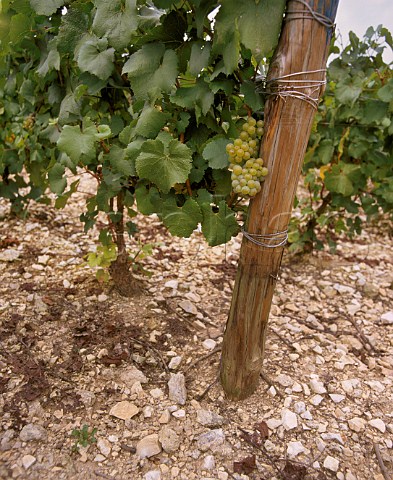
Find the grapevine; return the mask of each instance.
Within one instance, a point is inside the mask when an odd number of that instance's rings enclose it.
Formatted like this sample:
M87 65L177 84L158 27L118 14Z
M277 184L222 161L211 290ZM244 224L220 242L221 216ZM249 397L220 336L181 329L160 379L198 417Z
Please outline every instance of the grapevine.
M260 142L264 132L264 122L261 120L256 121L253 117L249 117L242 125L241 131L233 143L229 143L226 148L230 164L229 168L232 172L231 176L232 188L235 193L247 198L255 196L261 189L261 185L268 173L268 169L264 166L263 159L259 157L260 146Z

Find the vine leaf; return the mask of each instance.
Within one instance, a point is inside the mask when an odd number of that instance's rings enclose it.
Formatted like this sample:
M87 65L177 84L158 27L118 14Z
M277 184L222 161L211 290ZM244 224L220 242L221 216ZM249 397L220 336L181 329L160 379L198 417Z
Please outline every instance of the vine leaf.
M195 76L196 76L200 73L202 69L208 67L211 50L211 44L208 42L197 41L192 44L189 65L190 73Z
M114 67L115 49L113 48L106 49L108 42L106 39L98 39L97 37L88 35L83 41L83 43L79 46L76 60L81 71L90 73L102 80L107 80L110 76Z
M93 126L87 128L82 132L79 126L75 126L65 125L57 142L58 148L69 156L72 162L76 165L80 162L87 162L95 158L96 154L95 144L96 140L96 128Z
M68 9L66 14L62 16L61 23L57 39L57 47L59 52L64 53L73 53L76 46L82 36L88 31L89 25L89 18L86 12L82 11L82 5L76 2L73 3Z
M30 3L32 7L38 15L44 15L48 16L56 12L56 10L64 5L65 1L63 0L30 0Z
M198 79L194 85L190 87L182 87L177 89L174 95L171 96L172 102L184 108L195 109L197 120L203 115L206 115L214 101L214 95L209 86L203 79Z
M218 206L218 212L216 213L212 211L212 207L208 204L201 205L203 217L202 224L202 232L210 246L216 246L228 242L231 238L239 232L239 226L237 222L233 211L226 205L225 201L221 201Z
M95 4L97 9L93 22L93 31L100 37L107 37L110 45L119 50L129 45L131 41L132 35L136 32L138 24L136 4L136 0L95 0Z
M182 237L189 237L196 228L198 224L202 221L202 215L201 210L198 204L194 199L188 198L182 207L178 207L175 198L171 197L163 204L162 219L164 224L172 235Z
M155 138L166 123L168 115L164 113L149 105L142 110L135 129L135 135L140 135L147 138Z
M122 73L127 73L131 82L131 86L136 96L143 100L149 98L153 101L157 98L161 97L163 93L168 93L174 86L178 74L177 59L176 53L172 50L165 50L165 46L161 43L153 43L145 45L128 59L123 68Z
M114 169L116 171L127 177L135 175L135 166L134 162L130 160L127 156L127 150L123 149L117 145L113 145L109 153L106 157L109 162Z
M258 62L268 55L275 47L278 41L281 28L286 1L284 0L265 0L262 2L256 2L253 0L248 0L245 4L246 8L243 11L238 21L241 43L247 48L249 48Z
M48 179L50 188L52 192L61 195L65 189L67 184L67 179L63 176L65 172L65 167L57 162L48 172Z
M50 71L54 69L60 70L60 56L57 50L57 44L56 39L52 39L48 44L48 50L47 54L43 57L37 70L37 74L43 77Z
M332 166L331 172L326 172L325 177L325 185L330 191L342 194L344 196L349 196L355 191L353 182L357 183L359 180L359 174L361 177L361 170L359 166L349 164L341 163Z
M148 140L142 145L140 154L136 160L136 169L140 178L145 178L152 182L164 193L168 193L170 189L177 183L181 183L185 182L191 169L192 157L191 151L188 147L177 140L173 139L168 140L161 136L162 142L160 139L152 140Z
M227 168L229 164L228 160L228 156L225 149L226 145L230 143L229 139L223 137L215 138L208 142L204 148L202 154L203 158L208 162L210 168L217 169Z

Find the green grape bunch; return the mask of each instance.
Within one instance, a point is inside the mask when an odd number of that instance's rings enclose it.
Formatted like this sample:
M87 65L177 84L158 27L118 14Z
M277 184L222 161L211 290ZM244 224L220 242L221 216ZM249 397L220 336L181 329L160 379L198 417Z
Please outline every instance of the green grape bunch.
M261 190L261 184L268 173L268 169L263 164L263 159L259 157L259 152L260 142L264 132L264 122L261 120L256 121L253 117L249 117L242 125L242 129L238 137L234 140L233 144L229 143L226 148L230 164L229 168L232 172L231 178L233 191L241 196L246 198L253 197Z

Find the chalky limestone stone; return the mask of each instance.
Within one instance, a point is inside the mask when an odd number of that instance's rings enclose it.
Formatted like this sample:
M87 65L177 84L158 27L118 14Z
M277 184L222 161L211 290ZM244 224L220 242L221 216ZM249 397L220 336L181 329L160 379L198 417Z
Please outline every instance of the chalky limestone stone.
M45 440L47 436L46 430L42 427L38 425L30 424L26 424L22 429L19 435L20 439L25 442L34 441Z
M169 393L169 398L182 406L186 403L187 393L185 385L185 376L181 373L176 374L171 374L171 377L168 383Z
M146 436L140 440L137 444L136 449L136 455L141 459L145 458L149 458L160 453L162 449L159 442L159 438L158 434L152 434Z
M135 405L132 403L128 401L123 401L118 403L112 407L109 413L110 415L123 420L129 420L139 412L139 408Z
M180 445L180 438L176 431L168 426L164 426L161 430L158 437L160 443L161 443L163 450L167 453L174 453L179 449Z

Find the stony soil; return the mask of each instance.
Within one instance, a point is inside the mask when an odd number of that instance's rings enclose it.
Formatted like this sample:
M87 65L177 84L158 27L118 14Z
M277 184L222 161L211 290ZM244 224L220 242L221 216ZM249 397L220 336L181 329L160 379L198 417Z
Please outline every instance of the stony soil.
M318 252L299 258L286 256L275 295L263 375L257 392L244 402L228 402L217 380L223 329L229 308L241 237L234 239L225 247L208 248L198 232L189 239L172 239L154 218L140 220L140 242L155 242L154 255L143 262L153 276L144 278L144 293L131 299L122 297L111 286L98 283L91 268L83 264L84 255L95 247L96 230L85 235L78 220L84 195L78 194L63 212L33 205L28 220L6 217L6 204L0 204L0 213L4 217L0 224L0 404L2 411L0 438L0 479L107 479L116 480L201 479L295 479L386 480L393 472L393 268L393 248L388 225L371 226L355 242L341 241L336 256ZM136 250L135 241L129 242L131 250Z

